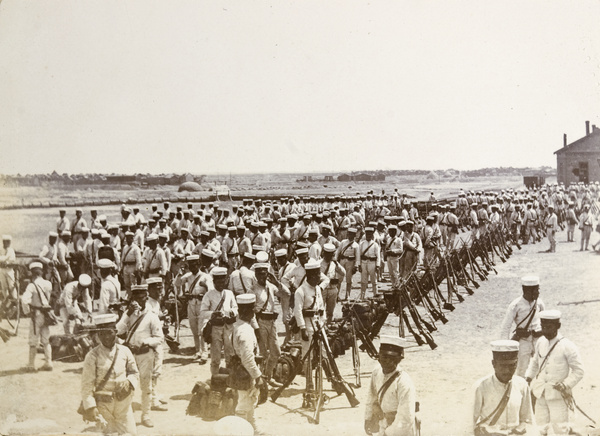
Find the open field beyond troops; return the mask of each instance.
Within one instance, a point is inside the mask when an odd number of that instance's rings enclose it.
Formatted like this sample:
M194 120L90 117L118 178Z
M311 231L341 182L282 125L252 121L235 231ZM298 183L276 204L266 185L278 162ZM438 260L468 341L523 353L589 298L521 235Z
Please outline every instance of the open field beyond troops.
M600 357L600 319L597 315L600 302L584 302L597 299L600 279L599 256L592 252L579 252L577 243L566 243L566 232L557 234L557 249L555 254L542 253L548 248L547 240L515 250L506 263L497 263L497 275L492 274L472 296L465 296L464 303L456 303L456 311L445 313L449 321L446 325L439 323L433 336L439 347L433 351L426 345L419 347L412 341L402 365L416 384L423 435L472 435L471 418L472 384L492 371L489 342L498 338L500 324L509 303L521 293L520 278L528 274L538 274L541 281L541 296L547 307L562 310L562 333L579 347L586 373L573 392L579 406L600 422L600 366L597 362ZM56 362L54 372L27 374L20 370L27 364L27 340L29 321L22 319L18 336L0 344L0 434L79 434L87 428L76 411L80 401L80 379L82 364ZM301 408L304 379L298 377L275 404L269 401L256 410L258 426L269 435L363 435L363 416L370 371L378 364L361 352L362 388L355 390L361 404L351 409L344 397L334 397L324 407L319 426L308 422L309 413ZM137 426L139 434L211 434L213 423L185 415L194 382L210 379L209 366L193 362L193 342L185 322L181 332L182 348L179 354L172 354L165 348L165 364L159 387L160 392L169 402L169 412L153 412L154 429ZM13 235L15 250L27 253L38 253L58 215L57 209L38 209L0 211L0 230ZM412 190L390 184L382 189L392 193L395 187L423 200L432 189L439 197L453 196L460 189L499 189L520 187L519 179L501 183L488 180L471 187L470 183L420 185ZM335 360L348 381L352 380L352 362L350 353ZM391 314L382 330L383 334L397 334L398 318ZM110 219L118 216L118 206L99 208ZM588 422L577 412L574 420L582 429ZM351 193L381 188L361 185L360 189L355 186ZM140 420L138 393L134 401L136 420ZM352 296L358 295L359 287L356 274ZM327 394L333 397L335 393L326 381ZM61 334L61 325L53 327L53 333ZM89 217L89 209L84 209L85 218ZM75 211L68 209L69 217Z

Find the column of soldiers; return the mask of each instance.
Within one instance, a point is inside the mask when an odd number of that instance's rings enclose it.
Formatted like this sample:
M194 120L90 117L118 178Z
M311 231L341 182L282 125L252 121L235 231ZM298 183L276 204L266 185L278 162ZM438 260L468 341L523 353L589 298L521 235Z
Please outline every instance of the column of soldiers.
M185 304L196 351L194 358L202 365L208 361L208 348L202 333L210 319L212 327L210 342L211 374L218 373L223 352L227 367L233 358L249 350L234 350L232 346L240 300L252 305L254 314L251 322L258 332L257 349L252 351L269 357L260 367L256 383L266 382L276 386L272 373L280 351L275 324L277 318L276 301L280 304L287 341L298 337L305 352L309 347L316 319L332 320L337 302L350 298L353 275L361 271L360 298L365 298L370 284L372 296L379 295L378 282L385 279L382 274L386 267L393 286L397 286L419 266L428 267L437 253L456 248L456 236L467 221L475 238L485 237L489 228L502 227L514 229L514 216L528 199L521 193L509 191L498 194L488 192L460 194L456 203L447 206L431 204L425 221L406 196L369 195L362 197L292 198L269 202L247 200L230 211L215 204L202 204L197 211L190 202L186 209L165 203L162 210L153 204L149 220L136 208L121 207L121 222L109 224L105 216L92 210L89 228L79 209L71 226L64 210L40 255L40 279L46 281L47 307L57 300L67 334L92 313L95 317L125 309L116 327L135 358L142 395L142 424L151 427L150 410L166 410L156 390L162 364L164 301L171 294ZM532 196L531 209L549 218L555 232L561 213L553 217L553 209L559 209L568 220L561 197L565 191L559 187L549 187ZM529 233L515 232L515 237L534 236L537 226ZM245 404L239 414L253 421ZM595 203L591 200L582 206L583 211ZM244 300L246 294L254 296L252 303ZM35 333L46 344L43 333ZM44 370L52 366L48 358Z

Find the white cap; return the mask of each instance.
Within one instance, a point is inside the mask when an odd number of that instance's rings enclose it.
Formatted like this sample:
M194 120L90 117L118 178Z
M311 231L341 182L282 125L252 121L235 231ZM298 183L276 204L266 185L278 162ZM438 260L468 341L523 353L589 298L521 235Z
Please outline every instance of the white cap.
M265 262L258 262L260 263L255 263L253 266L254 269L267 269L269 268L269 264Z
M151 233L146 239L147 242L152 241L157 241L158 239L158 235L155 233Z
M547 310L540 312L539 317L540 315L540 319L545 320L560 320L561 316L561 312L558 310Z
M92 315L92 322L95 327L101 327L109 325L116 324L118 320L118 314L108 313L106 314L102 314Z
M493 352L518 352L519 348L519 342L512 340L497 340L490 343Z
M405 339L398 336L380 335L380 352L388 352L403 353L403 349L409 345Z
M521 282L522 286L538 286L539 284L539 277L534 275L528 275L530 276L526 276L522 277Z
M307 271L311 270L320 269L321 263L320 261L313 259L309 259L309 261L304 265L304 269Z
M199 256L194 254L193 255L189 255L186 257L186 261L190 262L191 261L197 261L199 260Z
M284 248L282 248L275 251L275 255L276 257L287 256L287 250Z
M97 262L97 266L102 269L104 269L111 268L115 266L114 262L109 259L103 258L104 259L99 259Z
M336 248L334 244L330 243L326 243L325 245L324 243L323 250L326 252L335 252Z
M91 277L87 274L81 274L78 279L79 285L83 287L87 287L91 285Z
M264 263L268 262L269 258L268 253L267 253L264 251L260 251L256 253L256 261L259 263Z
M58 237L58 233L54 231L50 231L52 232L49 232L49 236L52 237Z
M227 268L221 267L214 267L210 272L212 276L220 277L224 277L227 276Z
M146 279L146 284L150 285L151 284L162 284L162 278L160 277L150 277Z
M39 269L43 269L43 266L41 262L33 262L29 265L29 269L32 270L37 268Z
M308 252L308 248L302 247L304 248L300 248L296 250L296 254L298 255L303 254L307 254Z
M206 248L204 248L201 253L202 255L210 258L214 258L215 254L214 252Z
M256 298L255 294L244 293L236 296L236 301L238 305L251 304L256 302Z

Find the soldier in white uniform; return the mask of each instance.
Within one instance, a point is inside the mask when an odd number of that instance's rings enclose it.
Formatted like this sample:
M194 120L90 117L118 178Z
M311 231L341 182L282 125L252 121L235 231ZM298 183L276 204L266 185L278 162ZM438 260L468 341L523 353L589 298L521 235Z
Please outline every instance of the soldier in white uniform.
M265 382L259 367L256 362L256 357L258 353L258 343L251 322L254 317L254 309L256 297L253 293L239 295L236 297L239 313L239 318L234 325L232 337L232 347L234 354L234 358L238 359L250 376L251 381L249 389L237 390L238 396L238 400L235 413L236 415L245 419L252 425L256 432L257 428L254 415L254 411L258 401L258 397L260 389Z
M158 316L146 307L146 301L148 297L147 285L137 285L132 288L132 301L120 320L117 324L117 333L125 337L124 345L128 346L134 356L139 371L141 394L141 407L142 411L141 424L147 427L153 427L154 425L150 417L154 363L156 356L156 349L165 341Z
M373 239L374 235L374 227L365 227L365 239L360 242L359 247L359 251L361 270L361 299L365 299L366 290L370 280L372 287L373 296L377 296L377 272L381 259L381 252L379 244Z
M25 315L31 313L31 322L29 332L29 363L25 370L32 371L36 371L35 364L35 359L37 352L37 347L40 342L44 351L45 364L40 369L50 371L53 369L51 354L51 348L49 342L49 330L44 313L52 310L49 303L52 290L52 284L43 278L43 265L39 262L32 262L29 267L32 275L31 282L27 287L21 298Z
M12 241L12 237L9 235L2 235L3 245L0 249L0 302L6 298L16 299L15 286L15 274L13 268L8 266L10 264L16 262L16 253L11 245Z
M517 298L510 303L501 326L500 335L500 339L511 339L519 342L519 360L516 372L519 377L524 377L530 360L533 355L538 338L542 335L539 314L545 309L545 305L539 297L539 276L526 276L521 279L522 289L522 296Z
M152 395L151 410L156 411L167 411L168 409L165 405L167 402L161 399L157 387L159 378L162 373L162 368L164 357L164 342L155 348L156 353L155 356L152 377ZM160 303L160 301L163 296L163 280L159 277L147 278L146 284L148 285L148 298L146 302L146 308L151 312L155 314L159 317L160 323L164 335L165 330L162 318L163 316L163 312Z
M339 261L346 272L346 282L345 295L342 300L347 300L351 292L352 278L355 272L356 266L360 264L360 255L358 243L355 240L357 232L357 229L353 228L349 228L343 233L347 233L348 238L342 241L336 253L336 260Z
M506 430L512 434L526 434L528 428L535 424L529 387L526 381L515 373L517 365L519 350L519 343L512 340L499 340L491 343L493 355L492 364L495 372L477 381L474 387L475 394L473 418L474 432L476 436L491 434L505 434Z
M91 277L86 274L81 274L77 281L69 282L64 288L59 299L58 303L60 307L60 313L62 320L65 334L70 334L75 332L71 330L71 323L76 324L80 324L85 320L84 313L88 316L92 314L92 301L89 293L89 289L91 285Z
M294 316L301 335L302 345L302 355L305 355L308 350L314 331L314 319L319 320L324 311L324 306L322 298L322 294L320 262L311 259L304 264L305 275L305 279L295 292L294 299Z
M59 236L61 235L63 231L68 230L70 229L70 225L69 220L66 216L66 210L64 209L60 209L59 212L59 217L56 222L56 230Z
M152 234L147 238L146 243L147 247L144 253L143 258L144 278L153 277L160 277L164 278L168 270L167 260L163 249L158 246L158 235Z
M120 294L120 283L112 274L113 269L115 268L115 264L109 259L99 259L97 262L97 266L100 272L101 280L98 302L98 312L101 314L109 313L111 305L119 302Z
M233 353L231 346L231 337L233 330L233 324L236 320L237 312L237 306L233 292L226 288L228 280L227 273L227 268L221 267L216 267L211 270L210 274L212 277L214 287L210 289L205 293L201 303L201 312L203 320L211 320L212 327L211 344L211 364L210 369L213 376L219 374L221 355L223 352L227 367Z
M535 353L526 372L526 379L530 384L531 390L536 399L536 421L539 426L543 426L540 433L544 435L553 427L554 432L570 432L569 419L569 409L563 396L569 396L574 386L583 378L584 370L578 349L573 343L558 332L561 326L561 313L557 310L547 310L540 313L541 326L543 335L538 341L535 348Z
M134 243L134 233L130 231L125 232L126 243L122 250L122 256L121 271L123 282L123 287L127 294L128 298L130 297L130 291L132 286L138 283L138 277L141 277L142 269L142 255L140 247Z
M188 264L189 272L185 274L181 277L182 287L185 295L189 298L187 310L188 318L194 341L196 352L194 359L199 361L200 364L205 364L207 360L206 353L206 345L202 336L203 329L205 320L202 316L201 307L202 300L204 296L209 290L214 288L213 280L209 274L205 273L200 270L200 263L198 255L191 255L186 258Z
M384 249L386 254L388 269L392 286L392 288L396 288L399 286L400 282L399 260L403 253L403 237L397 235L399 229L394 225L388 226L388 237L385 243Z
M276 321L278 314L275 309L275 297L285 293L285 288L282 287L281 291L274 285L267 281L270 265L267 263L257 263L253 266L256 277L256 281L251 291L256 297L255 314L258 324L258 339L260 354L266 358L264 369L264 374L267 382L269 382L273 374L274 369L281 353L280 347L278 341ZM287 297L289 301L289 289Z
M340 283L344 281L346 273L345 269L334 259L336 248L334 244L330 243L326 243L323 247L323 258L321 262L321 273L329 279L329 283L328 286L322 288L323 295L322 295L326 311L327 321L332 321L334 312L338 299Z
M556 238L555 236L559 229L558 224L558 219L556 214L554 211L554 206L549 204L548 209L548 215L545 219L546 235L550 244L549 249L545 251L554 253L556 249Z
M116 344L116 337L117 331L115 326L118 317L114 314L107 314L94 316L94 323L100 344L89 352L86 356L83 364L81 388L83 416L86 421L98 422L102 416L107 425L102 431L107 434L115 433L137 435L135 419L131 405L134 391L139 385L139 373L134 357L128 347Z
M416 436L416 394L414 385L410 377L399 365L404 357L404 349L408 345L403 338L381 335L380 340L379 365L372 372L365 409L364 430L369 435L375 434L389 436Z

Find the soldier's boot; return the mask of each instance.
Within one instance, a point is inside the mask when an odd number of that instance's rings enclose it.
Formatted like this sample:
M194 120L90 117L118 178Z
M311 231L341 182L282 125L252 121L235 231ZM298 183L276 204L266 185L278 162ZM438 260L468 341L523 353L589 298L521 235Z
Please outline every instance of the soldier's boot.
M45 371L51 371L53 370L52 357L51 346L47 343L43 348L44 355L45 361L44 365L40 368L40 370Z
M35 364L35 360L37 352L37 347L35 346L30 346L29 351L29 362L27 366L25 368L26 371L30 372L34 372L36 371Z

